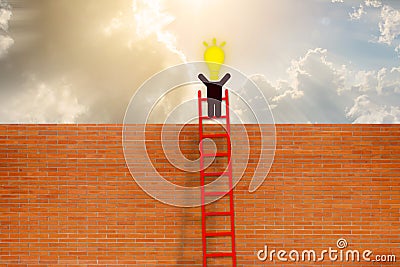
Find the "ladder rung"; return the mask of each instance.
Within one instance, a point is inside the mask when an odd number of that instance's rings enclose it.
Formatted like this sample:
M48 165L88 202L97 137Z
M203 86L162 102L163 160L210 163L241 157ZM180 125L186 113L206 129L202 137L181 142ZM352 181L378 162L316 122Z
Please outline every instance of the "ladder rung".
M231 212L207 212L206 211L205 216L230 216L234 214Z
M227 253L211 253L204 255L207 257L233 257L233 253L225 252Z
M223 196L229 194L229 192L204 192L204 195L207 196Z
M204 120L208 120L219 119L224 119L228 118L225 116L221 116L217 118L218 117L214 117L210 118L207 116L201 116L200 118Z
M212 172L208 173L204 173L201 175L206 176L219 176L217 177L222 176L229 176L229 173L227 172Z
M207 154L203 154L203 157L228 157L229 153L225 152L219 152L221 153Z
M212 237L227 236L231 236L234 234L231 231L229 232L217 232L207 233L205 234L207 238L208 237Z
M226 133L224 134L203 134L203 138L222 138L226 137L226 138L230 136Z
M207 98L200 98L201 101L206 101L209 99ZM224 97L223 96L222 101L225 101L226 99L226 97Z

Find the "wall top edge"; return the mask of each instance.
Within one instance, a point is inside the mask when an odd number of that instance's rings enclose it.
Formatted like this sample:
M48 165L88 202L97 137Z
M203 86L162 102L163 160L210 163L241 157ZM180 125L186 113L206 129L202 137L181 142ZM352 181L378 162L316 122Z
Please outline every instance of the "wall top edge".
M0 122L0 127L59 127L83 127L87 126L94 127L92 126L107 127L123 127L124 125L119 123L113 124L90 123L64 124L21 124L17 123L13 124L1 124ZM331 123L320 123L316 124L298 123L278 123L274 126L283 127L287 126L316 127L334 127L338 126L343 127L358 127L362 126L383 127L400 127L400 124L353 124ZM253 124L242 124L245 125L253 126L258 125L274 125L272 124ZM163 124L147 124L147 126L162 126ZM139 126L144 124L126 124L128 125ZM178 125L180 126L184 124L164 124L166 125ZM197 124L186 124L189 125L199 125ZM233 123L230 125L238 125ZM211 124L203 124L206 125L213 125Z

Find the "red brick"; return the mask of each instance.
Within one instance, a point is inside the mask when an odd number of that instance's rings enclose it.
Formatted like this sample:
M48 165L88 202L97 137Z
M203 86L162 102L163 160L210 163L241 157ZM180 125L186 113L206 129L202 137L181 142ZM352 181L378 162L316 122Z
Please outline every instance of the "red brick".
M177 208L166 205L152 199L136 185L125 163L122 145L122 125L0 125L0 266L99 266L103 265L160 266L201 266L201 208ZM338 238L345 237L352 249L370 249L383 254L392 253L400 259L400 167L400 125L301 125L276 125L276 153L270 173L261 187L254 193L248 193L248 185L259 160L261 138L259 125L246 125L247 134L250 138L250 159L244 177L235 189L235 214L238 266L266 266L254 256L267 243L271 249L314 249L318 251L335 246ZM199 182L199 173L185 173L176 169L166 160L160 142L162 125L148 125L146 129L147 145L154 166L169 180L179 185L196 186ZM168 125L166 135L173 138L173 131L181 129L179 140L180 149L189 159L198 159L198 125ZM209 221L209 230L224 227L222 220L219 218ZM323 262L322 266L373 266L361 264ZM236 137L243 143L247 135L237 132ZM224 161L215 161L213 168L223 167ZM221 130L207 124L206 131ZM232 136L240 129L232 124ZM214 240L212 244L218 247L222 241ZM222 201L215 207L226 208ZM268 265L283 266L278 262L272 262ZM243 147L237 153L245 153L247 149ZM264 140L274 140L269 136L264 136ZM221 261L215 261L221 266L227 266ZM220 144L218 149L227 149Z

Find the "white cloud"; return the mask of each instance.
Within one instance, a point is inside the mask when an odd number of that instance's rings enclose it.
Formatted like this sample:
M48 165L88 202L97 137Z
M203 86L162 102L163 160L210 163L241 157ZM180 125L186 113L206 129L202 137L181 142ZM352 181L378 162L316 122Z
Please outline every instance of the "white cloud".
M34 84L36 85L32 88L28 89L16 94L11 97L2 97L0 108L0 123L76 123L79 117L80 116L85 114L88 110L87 108L79 103L76 96L73 95L70 85L65 83L48 84L39 82L29 82L29 88Z
M367 13L364 11L364 7L361 3L360 6L357 8L353 7L353 12L349 14L351 20L358 20L365 14Z
M120 12L116 17L112 18L108 24L103 27L103 31L106 36L110 37L117 32L123 30L131 33L132 37L128 42L128 46L132 47L135 42L155 37L158 42L163 44L169 51L178 56L182 62L186 62L186 56L177 46L176 36L165 28L175 20L174 16L164 10L163 5L164 4L163 0L140 0L142 1L133 0L131 12L127 13Z
M400 67L396 68L392 68L389 72L386 68L384 68L377 72L378 74L378 82L377 93L380 95L385 95L395 93L400 94Z
M379 0L365 0L364 3L366 6L371 7L376 7L374 8L380 7L382 6L382 2ZM331 0L332 3L344 3L344 0Z
M392 68L390 71L386 68L382 68L378 70L368 70L370 71L360 70L358 71L350 70L346 68L343 74L343 86L339 88L339 94L350 92L354 92L362 94L366 93L370 96L377 100L385 98L396 97L393 99L400 97L400 68ZM388 103L392 101L389 99L384 99L383 103L386 102Z
M10 19L11 19L12 14L10 6L4 1L0 1L0 30L7 31L9 26L8 24Z
M353 7L353 12L349 13L350 19L353 20L360 20L362 16L366 15L367 14L367 10L366 12L365 7L372 8L377 8L382 7L382 2L379 0L366 0L362 2L361 2L359 6L357 7Z
M5 35L0 35L0 59L5 55L6 55L10 47L14 44L14 40L10 37Z
M176 45L176 37L170 32L164 29L175 20L175 17L168 13L163 10L163 0L149 0L141 1L133 0L133 7L132 5L136 27L136 34L140 39L144 39L149 37L155 35L158 41L162 43L172 52L179 56L184 63L186 61L186 57L183 52L178 49Z
M11 6L5 1L1 0L0 1L0 59L6 55L11 46L14 44L14 40L9 36L8 32L9 26L9 22L12 16Z
M310 122L314 123L333 122L343 122L347 121L344 110L346 106L338 94L337 89L340 82L340 76L331 62L327 60L328 53L326 49L316 48L308 51L304 56L297 60L293 60L287 71L287 78L273 82L264 81L263 84L273 84L272 89L262 87L262 83L255 81L264 91L268 89L269 101L273 111L276 121L282 123L293 122L306 123ZM258 80L262 79L258 76Z
M398 37L400 36L400 11L393 8L389 6L386 5L382 7L381 14L381 21L379 24L380 33L379 42L391 45L394 40Z
M378 0L365 0L357 7L353 7L353 12L349 14L351 20L360 20L363 15L367 14L365 7L372 9L380 8L380 20L378 24L380 35L379 37L375 37L371 42L376 42L386 44L390 46L393 46L395 51L400 55L400 45L397 41L400 34L400 10L395 9L388 5L383 5L382 1ZM369 19L375 20L375 16L369 16Z
M387 106L383 105L383 106L378 105L372 101L368 95L361 95L355 99L353 107L347 112L346 116L354 121L352 123L400 123L400 106Z
M399 121L400 85L400 67L389 70L385 68L375 71L371 71L351 69L346 65L328 60L329 54L326 49L317 48L308 51L305 56L293 61L287 72L288 78L274 82L269 82L262 74L251 78L259 87L263 89L273 110L276 121L282 123L294 122L301 123L344 123L348 122L357 123L386 123Z
M365 5L369 7L373 7L377 8L382 6L382 2L378 0L365 0Z
M124 27L124 23L123 16L122 12L120 12L117 17L111 19L111 21L105 26L103 30L106 36L111 36L114 32L119 30Z

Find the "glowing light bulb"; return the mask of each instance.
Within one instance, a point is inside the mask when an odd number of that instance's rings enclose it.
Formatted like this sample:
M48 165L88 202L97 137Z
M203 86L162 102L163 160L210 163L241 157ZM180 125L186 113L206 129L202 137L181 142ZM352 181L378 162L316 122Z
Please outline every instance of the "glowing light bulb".
M225 60L225 54L222 48L223 47L225 46L226 42L221 43L218 47L217 42L215 38L213 39L213 43L211 46L206 42L203 43L207 48L204 54L204 60L207 64L210 71L210 80L219 80L219 74L221 66L221 64L223 64Z

